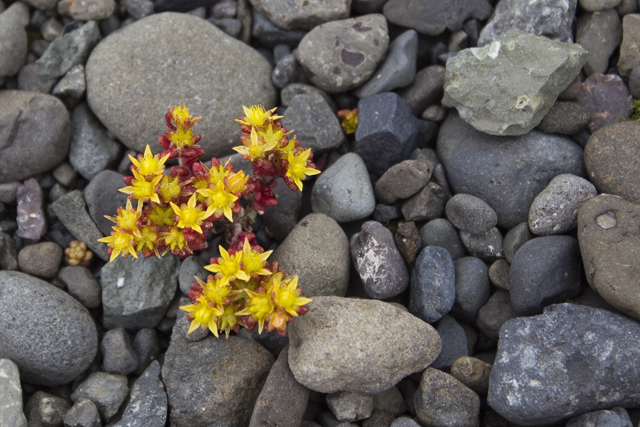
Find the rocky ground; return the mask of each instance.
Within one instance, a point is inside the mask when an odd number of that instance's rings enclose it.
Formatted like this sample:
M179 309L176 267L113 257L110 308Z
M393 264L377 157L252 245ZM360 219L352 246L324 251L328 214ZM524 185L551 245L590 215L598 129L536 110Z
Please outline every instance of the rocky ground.
M394 426L638 426L640 416L640 122L628 119L640 94L640 8L637 0L248 0L2 0L0 10L0 426L141 426ZM207 250L188 258L108 259L107 247L96 240L110 233L111 222L103 218L125 204L122 177L130 172L128 155L141 152L165 131L164 113L182 101L201 120L197 126L207 158L228 156L239 142L242 105L274 106L304 146L312 148L322 174L305 182L305 192L292 193L282 182L275 188L280 201L253 225L261 246L276 250L271 257L289 274L297 274L305 296L314 298L308 313L292 322L288 337L244 331L225 340L197 330L189 335L184 306L193 276L207 277L203 267L225 242L221 235L212 235ZM64 251L75 238L85 243L94 255L89 267L63 265ZM335 112L358 107L359 123L355 134L345 135ZM233 154L232 164L250 173L250 164Z

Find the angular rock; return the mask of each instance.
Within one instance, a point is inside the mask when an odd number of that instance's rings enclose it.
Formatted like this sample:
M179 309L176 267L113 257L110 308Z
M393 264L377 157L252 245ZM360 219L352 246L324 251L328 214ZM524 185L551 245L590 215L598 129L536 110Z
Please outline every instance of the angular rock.
M89 399L95 404L104 421L107 422L117 413L119 408L124 401L128 394L129 390L127 383L127 377L123 375L118 375L101 372L95 372L91 374L81 383L77 387L71 395L71 399L75 403L82 399Z
M205 150L205 159L230 153L232 147L238 145L241 129L234 121L242 112L241 105L261 104L268 108L275 106L276 94L270 78L272 69L260 54L239 41L228 36L206 21L187 14L166 13L152 15L135 23L112 35L94 49L86 65L88 104L100 121L127 147L141 153L147 144L153 144L166 128L163 118L169 106L178 105L174 94L180 94L180 102L184 102L194 116L206 117L197 124L195 131L202 136L200 144Z
M289 327L290 344L289 351L289 365L297 381L309 388L324 393L332 393L340 390L371 394L386 390L411 373L421 370L434 361L441 349L441 342L435 330L429 325L406 312L381 301L349 299L331 296L327 297L315 297L313 302L308 305L309 311L303 316L299 316ZM380 333L380 325L384 325L385 333Z
M446 80L444 102L456 107L461 117L478 130L493 135L524 135L540 123L546 113L550 110L559 94L570 85L588 58L588 53L578 45L554 41L520 31L512 30L484 47L465 49L447 62Z
M558 41L573 43L572 24L576 12L577 0L500 0L491 19L483 28L478 39L478 46L483 46L510 30L519 30Z
M553 177L563 173L569 173L579 176L585 176L585 172L582 149L569 138L546 134L533 130L526 135L515 137L497 137L484 134L472 128L455 114L450 113L447 119L441 126L438 138L438 155L446 171L449 182L454 192L470 194L483 200L494 209L498 216L498 227L509 228L527 220L530 206L536 196L546 187Z
M420 253L412 270L411 278L409 311L426 322L433 323L437 321L450 311L454 304L456 295L455 278L455 267L447 249L435 246L427 246Z
M58 272L59 267L62 260L63 252L62 248L57 244L53 242L43 242L27 246L20 251L18 255L18 263L22 271L31 275L48 279L54 278Z
M35 63L31 63L24 66L19 72L17 81L19 91L36 92L44 94L51 94L53 89L56 84L57 79L50 79L46 80L39 77L36 72L37 67Z
M98 346L96 327L87 310L80 303L64 292L44 281L19 272L0 271L0 358L9 358L19 366L22 380L32 384L40 384L54 387L71 382L87 369L96 354ZM18 304L17 301L28 301L28 304ZM37 321L34 321L34 313L37 313Z
M386 19L380 14L372 14L350 19L334 21L316 27L303 38L298 46L296 57L307 73L312 83L319 88L329 93L345 92L360 85L369 79L374 72L376 67L382 60L389 44Z
M584 72L588 76L595 73L606 73L609 67L609 61L610 57L619 45L622 39L622 26L620 18L617 12L613 8L599 12L589 13L585 13L577 20L576 42L589 52L589 57L583 68Z
M638 48L640 40L640 34L637 29L640 29L640 16L637 14L629 14L623 18L622 25L622 29L623 33L622 38L622 42L620 46L620 57L618 63L618 70L621 77L625 78L629 77L634 67L640 64L640 49Z
M264 227L271 233L276 241L282 242L289 234L298 222L299 216L303 202L303 194L299 191L293 191L284 183L283 179L279 177L274 180L279 184L272 191L278 197L278 204L266 210L263 216Z
M373 409L373 398L372 396L359 393L340 391L327 395L327 403L331 411L335 416L338 421L355 421L368 418L371 416Z
M495 227L483 234L471 234L460 230L460 237L462 242L470 255L479 258L485 262L490 263L504 257L503 248L503 238L498 228Z
M592 133L606 126L618 123L623 119L629 117L632 111L633 105L633 100L627 86L618 75L611 74L605 75L596 73L588 77L584 82L575 100L580 103L589 110L590 118L588 126L588 130Z
M489 299L486 304L482 306L478 312L477 322L476 322L478 329L490 338L497 339L502 326L505 322L518 316L511 304L509 292L502 290L497 290Z
M276 26L265 16L255 8L252 8L252 13L249 18L252 18L252 27L250 20L251 34L254 39L259 40L260 44L266 47L271 48L279 44L285 44L296 47L307 33L306 31L298 30L292 30L290 31L281 29Z
M16 221L18 226L17 236L32 242L37 242L46 233L47 229L43 203L43 193L41 187L35 179L32 178L25 181L23 185L18 189L17 196L18 201Z
M446 196L443 189L436 182L431 181L419 192L411 198L405 201L402 205L402 213L406 221L429 221L441 217L444 213L446 202Z
M69 410L71 406L67 400L41 391L38 391L32 395L25 407L25 413L28 414L29 422L34 425L51 426L55 426L62 425L63 419L63 415Z
M449 251L453 261L455 261L467 255L466 250L460 238L458 233L453 226L448 220L441 218L437 218L424 225L420 230L420 235L422 243L422 247L433 246L443 247Z
M367 166L368 170L378 175L383 175L391 166L408 158L420 141L420 122L412 113L406 102L395 93L390 92L374 95L363 99L358 102L358 127L355 135L357 151Z
M7 270L18 270L18 264L17 253L14 239L10 235L0 231L0 269Z
M133 348L131 342L129 335L123 328L118 328L107 331L101 343L101 351L103 358L103 367L106 372L114 374L128 375L135 371L138 366L138 357Z
M425 162L414 160L405 160L391 167L376 181L375 188L376 199L380 202L386 204L392 204L401 199L406 199L412 196L422 189L430 180L433 169L433 164L429 162Z
M417 72L413 81L410 85L398 91L399 95L404 99L415 116L422 115L426 108L432 105L439 104L442 98L444 92L445 74L446 68L440 65L432 65Z
M54 86L52 94L58 96L64 96L73 99L79 99L83 97L86 91L86 81L84 67L81 63L71 68L59 82Z
M0 391L0 420L0 424L15 427L27 427L27 421L23 412L22 389L20 382L20 373L16 364L9 359L3 358L0 361Z
M538 130L547 133L555 133L565 135L573 135L581 131L585 130L591 119L591 115L586 107L576 102L563 102L557 101L548 113L544 117L537 127Z
M417 254L421 248L422 244L419 232L414 222L400 222L393 237L398 250L409 266L414 264Z
M211 273L204 269L205 263L202 259L193 255L188 257L181 263L178 278L180 290L186 296L191 289L191 283L196 282L195 276L206 282L207 280L207 276Z
M447 314L440 319L435 327L442 342L442 349L440 354L436 360L429 366L432 368L446 370L450 368L458 358L469 356L469 343L464 329L451 315Z
M486 394L488 390L491 369L492 365L474 357L461 357L455 361L451 367L451 375L478 394Z
M583 205L578 216L578 237L587 280L590 286L596 290L606 301L625 314L640 320L640 297L637 292L637 278L640 273L640 266L634 261L640 252L640 236L637 217L640 212L640 205L631 203L619 197L605 194L597 196Z
M89 214L103 235L109 236L115 223L104 217L107 215L113 217L117 215L117 207L126 207L127 194L117 191L125 186L123 182L124 176L116 172L109 170L103 170L93 177L83 191Z
M0 93L0 146L0 183L7 183L27 178L53 169L65 159L69 145L69 114L61 101L52 96L30 92L6 90Z
M95 308L101 306L101 288L99 284L87 268L80 266L68 266L61 269L58 274L58 278L66 284L68 292L79 301L87 308Z
M531 232L529 228L528 223L524 222L517 225L507 232L503 241L503 246L505 257L509 263L511 263L515 254L523 244L535 237Z
M454 261L455 271L455 300L452 310L452 314L464 320L472 323L475 322L479 309L486 303L490 296L491 292L491 287L489 282L488 271L486 264L476 257L464 257Z
M125 409L121 419L114 427L164 427L166 423L168 407L167 394L160 378L161 369L158 362L154 361L138 379L134 383L131 388L130 399Z
M17 74L25 63L28 51L28 42L25 27L29 22L29 9L24 3L18 2L12 5L7 9L0 13L0 78Z
M497 225L498 218L494 210L485 202L480 198L467 194L457 194L447 201L445 208L447 218L455 227L462 231L474 234L483 234L487 232Z
M290 54L284 57L277 62L272 73L272 82L276 88L281 89L296 80L298 76L298 69L299 67L296 59L294 55Z
M47 49L43 54L36 62L36 73L43 79L51 79L57 77L63 76L75 66L79 64L84 64L93 48L97 45L101 38L98 24L94 21L89 21L77 29L62 35L53 40Z
M311 30L317 26L328 22L348 18L349 16L351 0L312 0L305 3L283 3L278 0L252 0L251 4L269 19L279 27L285 30Z
M402 293L409 284L409 275L405 263L394 242L392 233L380 223L373 221L367 221L362 226L361 231L353 235L350 241L350 247L353 263L360 276L365 290L370 297L377 299L385 299Z
M534 199L529 212L529 228L535 235L542 235L561 234L571 230L577 226L578 211L583 204L598 194L594 185L586 179L569 174L562 174L553 178L547 187Z
M142 328L136 335L132 344L135 351L138 357L139 363L138 368L133 373L137 375L142 375L149 365L158 358L160 351L158 336L155 330L150 328Z
M340 223L353 221L365 218L371 215L375 208L375 198L374 193L365 163L359 155L354 153L346 153L319 176L312 190L311 199L312 208L315 213L322 213Z
M147 327L154 328L164 315L176 292L180 262L179 257L169 256L162 259L155 257L145 258L140 256L136 259L119 257L102 268L101 277L103 312L103 323L106 329L121 327L129 329L135 329Z
M116 5L114 0L86 0L82 1L68 0L61 0L58 4L57 9L59 14L70 16L75 20L83 21L96 20L102 20L110 17L113 13Z
M640 326L637 322L604 310L570 304L559 304L545 309L545 313L538 316L517 318L506 323L500 334L500 343L490 378L488 404L510 422L524 426L553 423L572 416L603 407L623 406L634 407L640 405L640 393L635 385L640 379L640 357L634 349L640 344Z
M101 427L102 425L99 412L95 404L91 400L84 398L79 398L67 413L63 416L63 420L65 427Z

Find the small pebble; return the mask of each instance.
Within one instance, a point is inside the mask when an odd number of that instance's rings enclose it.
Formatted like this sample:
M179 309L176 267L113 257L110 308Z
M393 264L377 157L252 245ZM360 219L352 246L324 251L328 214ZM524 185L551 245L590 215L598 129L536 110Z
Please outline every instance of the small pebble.
M21 270L26 273L39 277L50 279L56 276L62 259L63 251L61 247L55 243L51 242L44 242L27 246L18 253L18 263Z

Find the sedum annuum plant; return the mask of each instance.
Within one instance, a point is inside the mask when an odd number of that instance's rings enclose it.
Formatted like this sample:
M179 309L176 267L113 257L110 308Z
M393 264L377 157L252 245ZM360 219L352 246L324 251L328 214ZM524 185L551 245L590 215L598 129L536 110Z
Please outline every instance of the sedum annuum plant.
M221 256L210 260L211 264L204 267L211 272L205 283L197 277L188 295L194 303L180 308L188 313L189 333L199 327L203 330L209 329L217 338L221 330L228 336L231 330L238 332L241 326L251 330L257 325L261 334L263 328L285 335L288 322L307 311L306 305L311 299L302 297L297 276L286 277L277 264L266 261L272 251L265 252L256 242L251 226L256 214L263 214L266 208L278 204L272 189L276 186L275 177L281 176L291 191L301 191L306 177L320 173L312 162L312 151L301 146L295 137L288 139L292 131L283 128L273 110L266 110L261 106L243 107L244 115L239 119L242 145L233 149L252 162L253 178L238 170L227 161L224 165L214 156L209 167L199 161L205 150L199 145L200 135L193 132L194 126L202 117L192 117L184 104L170 109L165 118L168 129L158 140L164 151L154 155L149 147L135 158L130 155L132 176L124 177L125 187L119 190L129 195L126 206L118 208L116 216L106 216L115 223L110 236L98 240L107 244L111 262L117 257L162 256L169 252L182 258L207 247L207 239L211 230L226 231L229 249L219 248ZM166 161L177 158L179 165L166 168Z

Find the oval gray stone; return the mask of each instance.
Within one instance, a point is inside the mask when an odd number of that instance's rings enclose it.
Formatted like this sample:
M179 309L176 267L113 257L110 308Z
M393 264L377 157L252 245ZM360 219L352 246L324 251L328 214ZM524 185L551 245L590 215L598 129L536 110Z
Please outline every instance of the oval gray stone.
M400 199L406 199L412 196L422 189L430 181L434 166L430 161L406 160L390 167L376 182L375 187L375 194L378 201L385 204L391 204Z
M1 271L0 276L0 358L9 358L19 366L22 380L28 383L45 385L53 387L69 383L75 379L90 366L98 350L98 338L95 325L87 309L69 295L48 283L20 272Z
M410 299L408 310L426 322L433 323L437 321L450 311L454 304L456 295L455 278L455 267L452 259L447 249L435 246L428 246L420 252L411 274Z
M27 34L25 28L29 21L29 8L21 2L16 2L7 9L0 13L0 78L17 74L25 63L28 51L28 45Z
M445 212L449 221L459 230L473 234L483 234L487 232L497 225L498 218L494 210L485 202L480 198L467 194L455 194L447 203L445 207Z
M271 21L280 28L287 30L310 30L323 23L348 18L351 4L351 0L312 0L304 2L283 2L279 0L251 0L251 4L262 13Z

